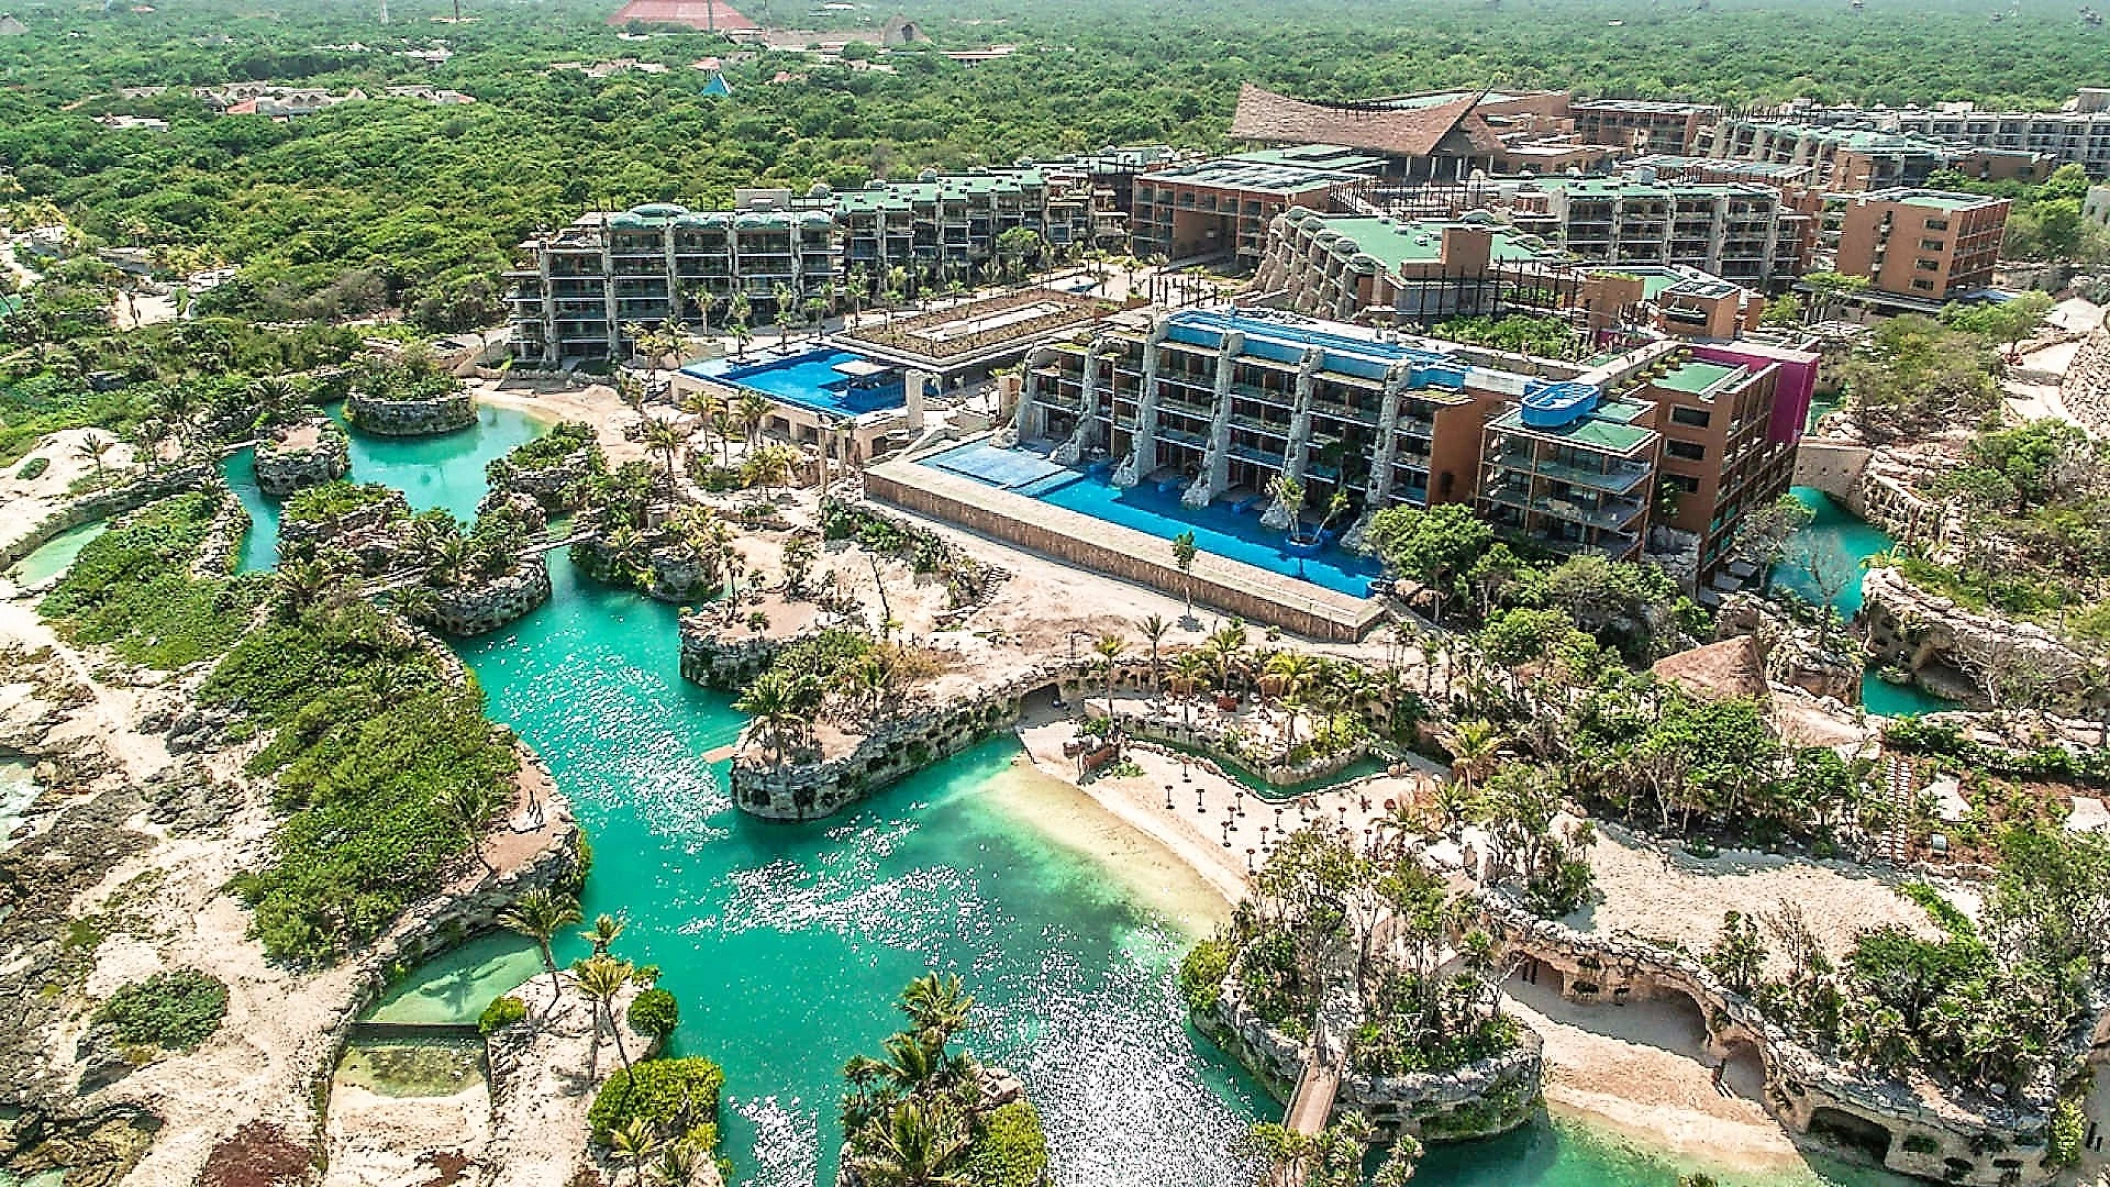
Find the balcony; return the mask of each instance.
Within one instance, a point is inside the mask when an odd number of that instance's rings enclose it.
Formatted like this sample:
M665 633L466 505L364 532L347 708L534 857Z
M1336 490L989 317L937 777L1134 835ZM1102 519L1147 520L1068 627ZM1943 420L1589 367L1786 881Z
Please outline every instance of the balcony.
M1649 467L1629 464L1610 464L1601 470L1550 460L1541 460L1530 452L1504 449L1490 455L1489 464L1491 468L1535 475L1576 486L1617 495L1628 494L1647 481L1651 472Z

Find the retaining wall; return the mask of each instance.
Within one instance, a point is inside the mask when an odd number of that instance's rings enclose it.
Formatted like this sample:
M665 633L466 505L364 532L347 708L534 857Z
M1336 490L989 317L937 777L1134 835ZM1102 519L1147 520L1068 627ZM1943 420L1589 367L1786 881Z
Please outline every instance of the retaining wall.
M347 397L344 409L345 420L354 427L376 435L404 437L442 434L470 427L478 419L473 394L464 390L448 395L418 400L397 400L375 399L355 391Z

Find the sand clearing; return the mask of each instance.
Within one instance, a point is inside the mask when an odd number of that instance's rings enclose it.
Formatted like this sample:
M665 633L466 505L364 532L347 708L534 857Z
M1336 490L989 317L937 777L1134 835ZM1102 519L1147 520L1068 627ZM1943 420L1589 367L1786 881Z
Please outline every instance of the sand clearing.
M1923 909L1896 893L1891 883L1871 871L1836 863L1820 863L1733 850L1713 859L1700 859L1638 844L1627 830L1599 822L1602 839L1588 854L1602 898L1565 921L1579 930L1628 935L1667 946L1681 943L1693 951L1706 951L1718 934L1725 911L1762 912L1775 909L1784 899L1796 903L1827 952L1836 957L1847 951L1860 930L1896 923L1934 939L1939 935ZM1777 976L1785 972L1776 953L1770 971Z

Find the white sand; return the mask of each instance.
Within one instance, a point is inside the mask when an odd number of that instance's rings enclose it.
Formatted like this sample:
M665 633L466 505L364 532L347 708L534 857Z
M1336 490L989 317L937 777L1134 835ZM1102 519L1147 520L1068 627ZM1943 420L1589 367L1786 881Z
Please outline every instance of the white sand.
M0 543L12 542L26 536L30 530L68 500L67 490L74 482L95 470L94 461L76 452L81 443L92 437L114 442L102 459L105 472L119 472L133 465L135 450L107 431L96 429L65 430L43 436L21 460L0 469ZM50 465L37 478L25 480L14 477L27 458L45 457Z

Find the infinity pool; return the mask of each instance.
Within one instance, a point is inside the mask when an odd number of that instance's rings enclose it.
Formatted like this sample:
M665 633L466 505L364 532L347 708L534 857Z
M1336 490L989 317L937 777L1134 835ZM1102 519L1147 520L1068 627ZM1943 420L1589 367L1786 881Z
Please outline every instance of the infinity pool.
M1358 598L1369 596L1371 581L1380 575L1382 567L1371 558L1329 544L1312 556L1292 555L1287 549L1287 533L1260 523L1267 501L1255 498L1242 513L1221 500L1199 510L1182 506L1179 486L1162 491L1151 481L1124 488L1112 484L1105 470L1064 470L1010 489L1019 494L1169 541L1186 531L1194 532L1197 549ZM923 459L921 463L998 487L1001 482L972 472L969 467L945 464L953 455L986 448L978 442Z
M704 364L687 370L692 374L715 379L754 391L782 403L820 413L851 416L905 405L904 385L898 375L881 376L877 382L857 380L836 368L846 364L864 364L870 362L859 354L835 349L822 349L782 359L744 365Z

